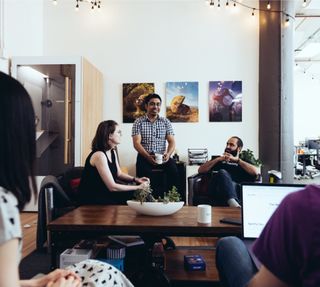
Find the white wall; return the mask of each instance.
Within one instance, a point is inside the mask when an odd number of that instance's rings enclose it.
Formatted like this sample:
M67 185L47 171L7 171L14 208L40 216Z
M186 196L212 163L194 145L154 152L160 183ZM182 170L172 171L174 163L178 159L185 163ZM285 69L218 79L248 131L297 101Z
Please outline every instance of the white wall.
M42 55L43 51L43 0L0 0L3 4L3 13L4 17L0 22L2 26L3 40L4 57L21 56L29 56Z
M165 99L165 81L199 81L199 110L200 114L198 123L173 123L176 135L177 149L182 159L187 160L187 148L207 147L210 154L220 154L223 150L228 136L237 135L243 138L246 147L258 151L258 17L251 17L251 11L240 7L237 13L209 8L204 4L204 0L194 1L152 1L148 0L134 1L103 1L103 9L98 13L91 13L89 6L81 2L79 13L74 12L74 0L59 1L57 6L53 6L49 0L44 2L44 17L43 50L45 55L83 55L103 72L105 79L105 94L104 113L105 119L113 119L122 123L122 83L139 82L154 82L156 91ZM239 123L208 123L208 84L209 80L243 80L243 121ZM133 173L136 154L132 147L131 136L131 124L122 124L123 140L119 147L122 165L126 165ZM254 5L257 1L250 1L250 5Z
M307 73L305 74L298 70L295 72L294 85L294 142L296 146L299 142L303 141L307 138L320 138L319 114L320 108L320 82L319 78L313 80L311 75Z

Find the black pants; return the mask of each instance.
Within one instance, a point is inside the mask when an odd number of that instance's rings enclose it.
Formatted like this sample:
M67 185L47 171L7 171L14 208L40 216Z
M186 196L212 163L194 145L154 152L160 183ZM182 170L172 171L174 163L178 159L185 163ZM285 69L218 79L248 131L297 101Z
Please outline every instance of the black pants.
M239 203L241 203L240 194L240 185L232 180L231 176L230 175L226 170L223 169L219 170L217 174L213 175L209 183L208 190L209 193L214 201L210 203L215 206L228 206L227 201L232 198L236 199Z
M180 193L180 183L178 170L175 161L171 158L166 162L160 165L153 165L142 156L139 153L137 157L136 168L136 172L138 177L142 177L144 176L150 178L151 182L151 187L155 196L161 196L162 198L164 192L166 192L172 188L172 186L176 186L176 187ZM154 175L156 170L163 170L164 176L161 183L156 179L155 179Z

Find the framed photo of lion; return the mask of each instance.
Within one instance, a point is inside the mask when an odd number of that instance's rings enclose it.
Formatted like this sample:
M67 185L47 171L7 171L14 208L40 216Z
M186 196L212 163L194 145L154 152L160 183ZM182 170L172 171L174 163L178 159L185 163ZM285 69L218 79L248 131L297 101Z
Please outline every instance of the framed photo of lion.
M199 113L198 104L198 82L166 82L166 117L172 122L198 122Z
M145 114L144 99L147 95L154 92L154 83L123 83L123 123L133 123L137 118L142 116Z

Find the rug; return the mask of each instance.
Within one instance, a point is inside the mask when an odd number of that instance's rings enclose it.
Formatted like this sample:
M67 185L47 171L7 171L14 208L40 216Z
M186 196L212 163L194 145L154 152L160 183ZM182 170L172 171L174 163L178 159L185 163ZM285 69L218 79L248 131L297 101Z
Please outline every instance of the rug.
M35 276L40 273L44 273L45 274L49 272L50 272L50 254L47 253L46 250L42 251L39 251L35 250L23 259L21 261L19 267L20 279L29 279Z

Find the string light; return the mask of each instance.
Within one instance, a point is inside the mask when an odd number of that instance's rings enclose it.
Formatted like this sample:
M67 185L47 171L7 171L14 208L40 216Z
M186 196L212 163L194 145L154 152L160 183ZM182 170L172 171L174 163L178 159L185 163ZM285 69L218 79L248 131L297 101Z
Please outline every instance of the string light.
M307 5L307 0L304 0L302 4L303 7L306 7Z
M89 1L85 0L75 0L76 2L75 10L78 11L79 9L79 2L83 2L91 4L91 10L98 9L98 11L101 7L101 0L93 0ZM57 5L58 0L52 0L52 3L55 5Z
M252 10L251 15L254 16L256 11L262 11L272 13L279 13L283 14L286 18L285 22L285 26L289 26L290 24L290 19L295 20L295 17L289 14L282 10L271 10L271 1L269 1L267 2L267 6L264 10L263 8L258 8L250 6L244 3L243 4L241 0L225 0L225 6L226 8L230 6L230 2L233 2L233 6L235 7L238 5L237 4L243 7ZM217 6L219 10L221 7L220 0L218 0L218 4ZM212 2L211 0L210 4L211 8L213 6ZM304 0L305 5L307 4L307 0Z
M271 9L271 5L269 0L267 4L267 9L270 10Z
M303 63L302 64L305 62L309 62L311 60L306 61L302 60L303 61L297 60L295 60L299 62L298 64L296 61L295 68L295 72L297 72L301 73L307 77L312 80L319 81L320 84L320 78L318 74L316 76L315 74L308 71L308 69L311 67L302 67L304 66L299 64Z
M290 25L290 19L288 14L286 14L285 27L291 26Z

